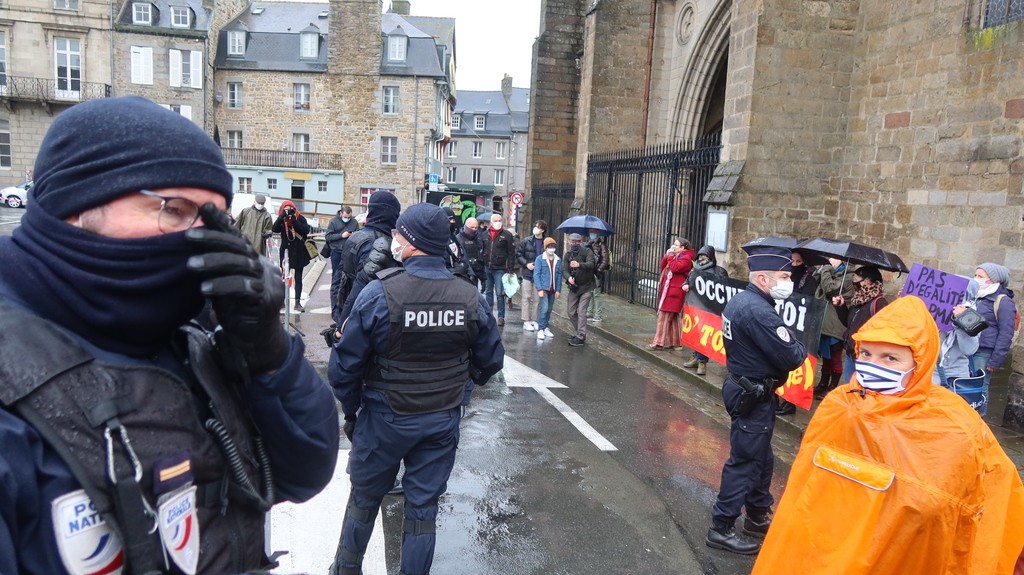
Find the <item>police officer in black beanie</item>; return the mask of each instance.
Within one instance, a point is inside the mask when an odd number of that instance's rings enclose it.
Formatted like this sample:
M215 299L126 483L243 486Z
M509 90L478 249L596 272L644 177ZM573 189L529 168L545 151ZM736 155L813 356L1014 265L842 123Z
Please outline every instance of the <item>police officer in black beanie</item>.
M352 487L332 574L357 575L383 498L392 489L400 464L404 462L405 530L402 543L401 572L407 575L428 575L433 557L438 499L444 493L454 462L462 410L469 402L473 385L483 385L503 367L504 350L498 329L482 295L470 284L455 278L445 265L443 257L449 233L449 220L438 206L424 203L411 206L398 220L390 250L405 267L383 270L358 296L340 342L334 348L329 367L329 378L345 415L344 431L353 444L348 465Z
M391 235L401 210L401 205L394 193L384 190L379 190L371 195L368 201L366 219L363 228L351 236L346 246L343 256L343 268L345 277L339 287L338 304L332 303L332 316L338 329L342 331L345 322L359 293L378 271L398 264L390 257L389 248Z
M213 139L188 120L138 96L82 102L57 116L43 140L37 158L34 195L20 227L0 242L0 379L0 478L0 572L28 574L111 572L120 565L125 573L236 573L269 568L264 551L264 515L278 500L304 501L319 492L331 479L338 449L337 415L330 389L304 357L302 341L286 333L278 320L285 293L278 271L229 223L225 210L232 196L232 178ZM192 320L207 305L206 324Z

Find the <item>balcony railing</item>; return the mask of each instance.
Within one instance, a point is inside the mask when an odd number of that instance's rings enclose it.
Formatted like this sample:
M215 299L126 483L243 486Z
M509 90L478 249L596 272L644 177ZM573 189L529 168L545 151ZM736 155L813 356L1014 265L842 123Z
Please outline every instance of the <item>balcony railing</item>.
M47 103L72 103L111 97L111 85L100 83L50 79L29 77L9 76L0 76L0 99L35 101Z
M313 170L343 170L343 156L338 154L316 153L273 150L240 148L222 148L223 153L226 164L233 166L288 168L293 168Z

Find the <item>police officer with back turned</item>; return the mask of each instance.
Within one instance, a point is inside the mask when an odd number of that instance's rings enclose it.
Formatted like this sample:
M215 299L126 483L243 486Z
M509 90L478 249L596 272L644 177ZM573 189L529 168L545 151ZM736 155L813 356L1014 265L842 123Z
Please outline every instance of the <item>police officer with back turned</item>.
M775 309L775 300L787 299L794 289L791 277L791 252L787 249L759 245L748 251L749 285L728 301L722 315L722 330L726 353L728 374L723 385L723 400L731 418L730 455L723 468L719 494L712 510L712 525L705 540L708 546L740 554L756 554L761 544L739 536L733 526L744 507L746 511L743 527L744 534L763 540L771 522L771 507L774 501L769 490L773 473L774 457L771 446L777 403L776 389L785 383L789 372L801 365L807 354L804 346L785 325Z
M333 350L328 376L345 415L344 431L352 443L349 462L351 490L332 574L357 575L383 498L392 488L401 462L405 464L403 483L405 499L401 570L404 575L424 575L430 572L433 558L438 498L444 493L454 464L462 412L475 385L483 385L503 367L504 350L495 321L482 295L474 286L451 275L443 259L449 235L449 220L438 206L424 203L413 205L398 219L392 242L392 254L404 267L383 270L359 294L350 313L343 337Z

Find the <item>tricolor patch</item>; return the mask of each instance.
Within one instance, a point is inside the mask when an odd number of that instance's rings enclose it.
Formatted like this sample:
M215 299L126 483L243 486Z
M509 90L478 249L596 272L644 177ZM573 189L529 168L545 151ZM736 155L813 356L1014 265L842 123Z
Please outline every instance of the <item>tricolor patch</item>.
M124 554L121 542L105 522L84 490L80 489L57 498L52 502L51 513L58 550L66 570L72 575L121 575L124 564Z
M190 486L173 494L161 498L158 508L158 527L163 545L167 553L181 571L187 575L196 574L199 558L199 546L200 538L196 502L196 486Z

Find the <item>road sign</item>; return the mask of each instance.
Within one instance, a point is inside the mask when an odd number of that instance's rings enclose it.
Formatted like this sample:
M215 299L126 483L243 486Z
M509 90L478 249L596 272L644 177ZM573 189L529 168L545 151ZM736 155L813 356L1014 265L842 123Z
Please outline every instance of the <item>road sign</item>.
M524 194L518 191L510 193L510 200L513 206L517 206L521 205L524 200Z
M439 175L435 173L428 173L428 191L438 191Z

